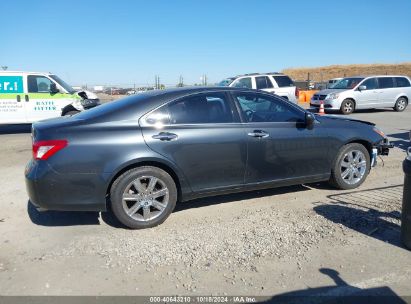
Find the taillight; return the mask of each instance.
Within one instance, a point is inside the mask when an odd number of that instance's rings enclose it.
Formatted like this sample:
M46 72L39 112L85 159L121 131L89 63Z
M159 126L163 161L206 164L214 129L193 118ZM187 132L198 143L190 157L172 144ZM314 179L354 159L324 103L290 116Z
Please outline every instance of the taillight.
M295 96L298 100L299 96L299 92L300 93L298 88L296 86L295 91Z
M60 150L64 148L68 145L68 141L66 140L45 140L43 141L33 142L32 148L33 152L33 158L37 160L46 160Z

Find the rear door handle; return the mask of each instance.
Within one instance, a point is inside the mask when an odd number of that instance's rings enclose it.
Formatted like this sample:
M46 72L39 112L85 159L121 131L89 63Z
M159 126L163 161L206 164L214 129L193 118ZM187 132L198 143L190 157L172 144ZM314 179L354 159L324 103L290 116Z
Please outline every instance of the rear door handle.
M20 103L21 99L20 95L17 95L16 97L18 103L19 101Z
M259 138L265 138L269 137L269 134L266 132L262 130L255 130L252 132L248 133L248 136Z
M169 141L174 140L178 138L178 135L173 133L167 132L159 132L161 133L152 136L153 139L158 139L162 141Z
M28 102L29 100L29 96L27 95L25 95L25 101Z

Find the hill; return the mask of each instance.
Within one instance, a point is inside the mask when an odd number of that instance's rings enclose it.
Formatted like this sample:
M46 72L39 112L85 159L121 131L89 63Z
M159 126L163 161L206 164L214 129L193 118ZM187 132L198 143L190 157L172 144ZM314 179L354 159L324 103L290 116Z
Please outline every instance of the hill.
M288 68L281 71L283 73L290 76L293 80L300 81L307 80L308 74L310 72L310 80L319 82L338 77L362 75L387 74L395 74L411 76L411 62L405 62L407 63L391 64L362 64L340 65L333 65L321 67L307 68Z

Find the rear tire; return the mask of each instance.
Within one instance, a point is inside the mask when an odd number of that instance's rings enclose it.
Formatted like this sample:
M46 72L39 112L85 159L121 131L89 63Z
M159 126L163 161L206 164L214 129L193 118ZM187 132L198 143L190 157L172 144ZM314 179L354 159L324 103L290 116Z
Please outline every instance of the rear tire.
M141 229L154 227L164 222L175 208L177 197L177 191L175 183L172 177L165 171L156 167L144 166L127 171L118 177L114 182L110 190L111 209L118 220L124 225L133 229Z
M408 102L406 98L402 97L401 97L399 98L398 98L395 105L393 109L398 112L401 112L405 110L408 104Z
M340 109L341 113L345 115L347 115L353 113L355 109L355 104L353 100L349 99L345 99L342 103Z
M331 177L329 181L330 185L343 190L358 188L365 180L370 171L370 156L368 150L363 145L356 143L351 143L342 147L338 153L331 171Z

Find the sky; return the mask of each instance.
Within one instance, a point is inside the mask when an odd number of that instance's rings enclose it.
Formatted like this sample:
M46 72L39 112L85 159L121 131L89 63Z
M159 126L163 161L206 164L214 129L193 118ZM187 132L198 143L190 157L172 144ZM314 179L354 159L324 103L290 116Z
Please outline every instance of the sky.
M201 83L200 77L205 74L210 82L217 82L224 78L244 73L280 71L285 68L321 66L333 64L392 63L411 61L411 0L345 0L341 1L319 0L246 0L154 0L150 1L128 0L58 0L14 0L0 3L0 66L8 66L10 70L37 71L51 71L72 85L116 84L126 86L134 84L153 84L155 75L159 75L162 84L177 84L181 74L185 83Z

